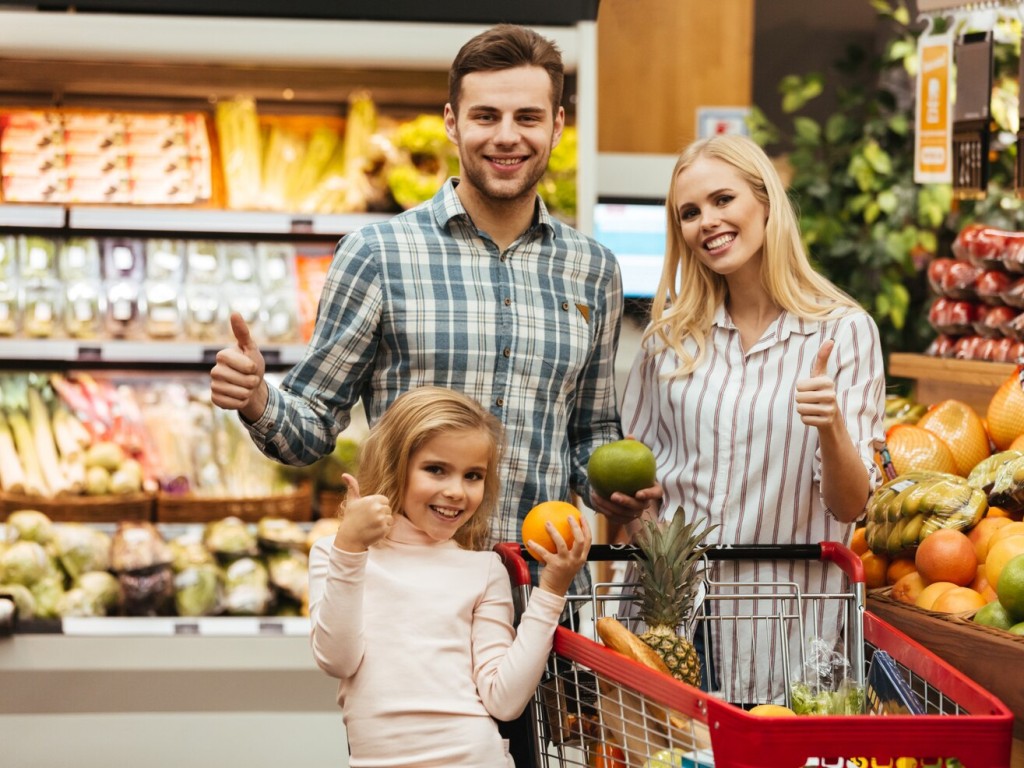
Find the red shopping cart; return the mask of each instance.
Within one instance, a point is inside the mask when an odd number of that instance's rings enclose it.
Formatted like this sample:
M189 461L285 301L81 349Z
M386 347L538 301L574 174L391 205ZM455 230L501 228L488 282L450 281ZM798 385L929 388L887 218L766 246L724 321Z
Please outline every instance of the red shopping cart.
M635 631L642 631L629 607L636 599L636 584L596 581L591 595L571 596L573 628L557 628L547 670L529 707L535 761L529 768L572 767L597 768L911 768L1006 768L1010 763L1013 715L999 700L909 637L865 610L864 576L859 557L842 545L826 541L819 545L720 547L708 550L700 630L708 644L718 621L733 627L749 624L746 636L769 647L764 638L785 638L788 642L769 644L777 651L761 690L782 690L787 698L812 638L821 638L821 615L840 616L837 652L849 661L849 676L862 693L874 655L890 660L921 714L892 714L878 710L871 714L761 717L716 695L682 683L615 652L594 640L593 623L599 617L613 615ZM843 571L846 589L838 593L812 594L787 581L746 583L716 579L717 561L814 561ZM530 576L523 548L516 543L496 546L508 570L519 610L529 598ZM594 545L591 561L624 561L634 556L634 547Z

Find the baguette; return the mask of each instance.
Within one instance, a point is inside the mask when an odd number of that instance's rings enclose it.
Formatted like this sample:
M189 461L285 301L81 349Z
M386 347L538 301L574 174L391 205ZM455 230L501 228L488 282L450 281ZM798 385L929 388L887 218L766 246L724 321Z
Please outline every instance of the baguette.
M664 725L667 721L674 742L692 749L710 749L710 736L706 725L675 711L666 712L661 708L648 702L645 708L650 716L645 723L639 715L640 699L634 694L622 692L620 706L604 707L605 723L612 731L617 731L624 746L631 765L636 756L630 748L630 741L640 741L639 736L645 741L661 742L665 734ZM655 651L614 617L603 617L596 621L597 633L604 644L613 650L648 667L671 677L671 673L664 661Z

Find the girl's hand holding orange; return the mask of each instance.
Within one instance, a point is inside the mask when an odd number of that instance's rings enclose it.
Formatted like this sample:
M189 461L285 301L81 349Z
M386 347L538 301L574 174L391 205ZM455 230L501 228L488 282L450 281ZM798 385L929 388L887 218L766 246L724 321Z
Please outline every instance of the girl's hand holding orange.
M347 552L363 552L386 536L393 523L393 514L387 497L383 495L360 496L358 483L353 475L343 474L343 478L347 486L346 496L339 527L334 542L335 547Z
M555 547L553 552L533 539L527 539L526 545L533 557L543 564L539 579L539 588L557 595L565 595L577 573L585 564L592 541L592 535L588 524L583 516L570 514L565 518L570 536L564 537L554 522L547 520L544 527L550 543ZM567 545L567 538L572 542Z

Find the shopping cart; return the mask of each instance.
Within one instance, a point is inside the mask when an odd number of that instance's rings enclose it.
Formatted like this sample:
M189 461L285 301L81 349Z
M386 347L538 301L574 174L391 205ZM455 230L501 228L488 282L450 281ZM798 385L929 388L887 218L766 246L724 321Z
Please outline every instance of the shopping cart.
M792 768L808 766L847 768L1005 768L1010 765L1013 715L998 699L907 636L865 610L864 575L859 557L841 544L826 542L819 545L725 547L708 549L701 628L707 648L717 622L750 623L748 636L763 644L766 637L790 640L772 645L782 662L773 661L764 689L788 692L809 652L810 639L822 637L821 615L840 615L839 652L850 662L848 676L854 685L864 686L873 656L889 657L924 714L811 715L795 717L763 717L745 711L752 702L736 704L682 683L615 652L594 639L593 622L611 614L636 631L641 631L629 608L636 599L636 584L595 581L592 595L572 596L571 616L590 613L575 626L557 628L548 667L529 708L534 751L532 768L580 766L584 768ZM786 581L742 583L714 579L715 569L726 564L711 561L818 561L826 568L843 570L846 589L838 594L811 594ZM496 546L509 572L518 610L529 600L530 576L524 549L515 543ZM589 556L591 561L625 561L635 554L633 546L594 545Z

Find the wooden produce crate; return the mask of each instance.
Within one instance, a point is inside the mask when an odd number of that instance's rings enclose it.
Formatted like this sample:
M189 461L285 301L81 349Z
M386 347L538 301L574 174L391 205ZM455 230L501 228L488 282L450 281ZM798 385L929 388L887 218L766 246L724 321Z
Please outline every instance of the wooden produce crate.
M143 493L114 495L42 497L7 493L0 493L0 519L6 519L11 512L24 509L38 510L55 522L112 523L123 521L154 521L154 495Z
M1013 767L1024 766L1024 658L1024 638L971 622L969 614L945 615L895 601L884 590L869 593L866 608L960 670L1003 702L1014 714L1014 734Z
M345 490L321 490L317 495L317 507L316 514L318 518L327 518L336 517L338 513L340 505L345 499Z
M158 523L205 523L233 516L247 522L256 522L265 517L275 517L300 522L312 521L312 495L309 483L302 483L291 493L260 497L202 497L185 494L181 495L161 493L157 496L155 517Z

